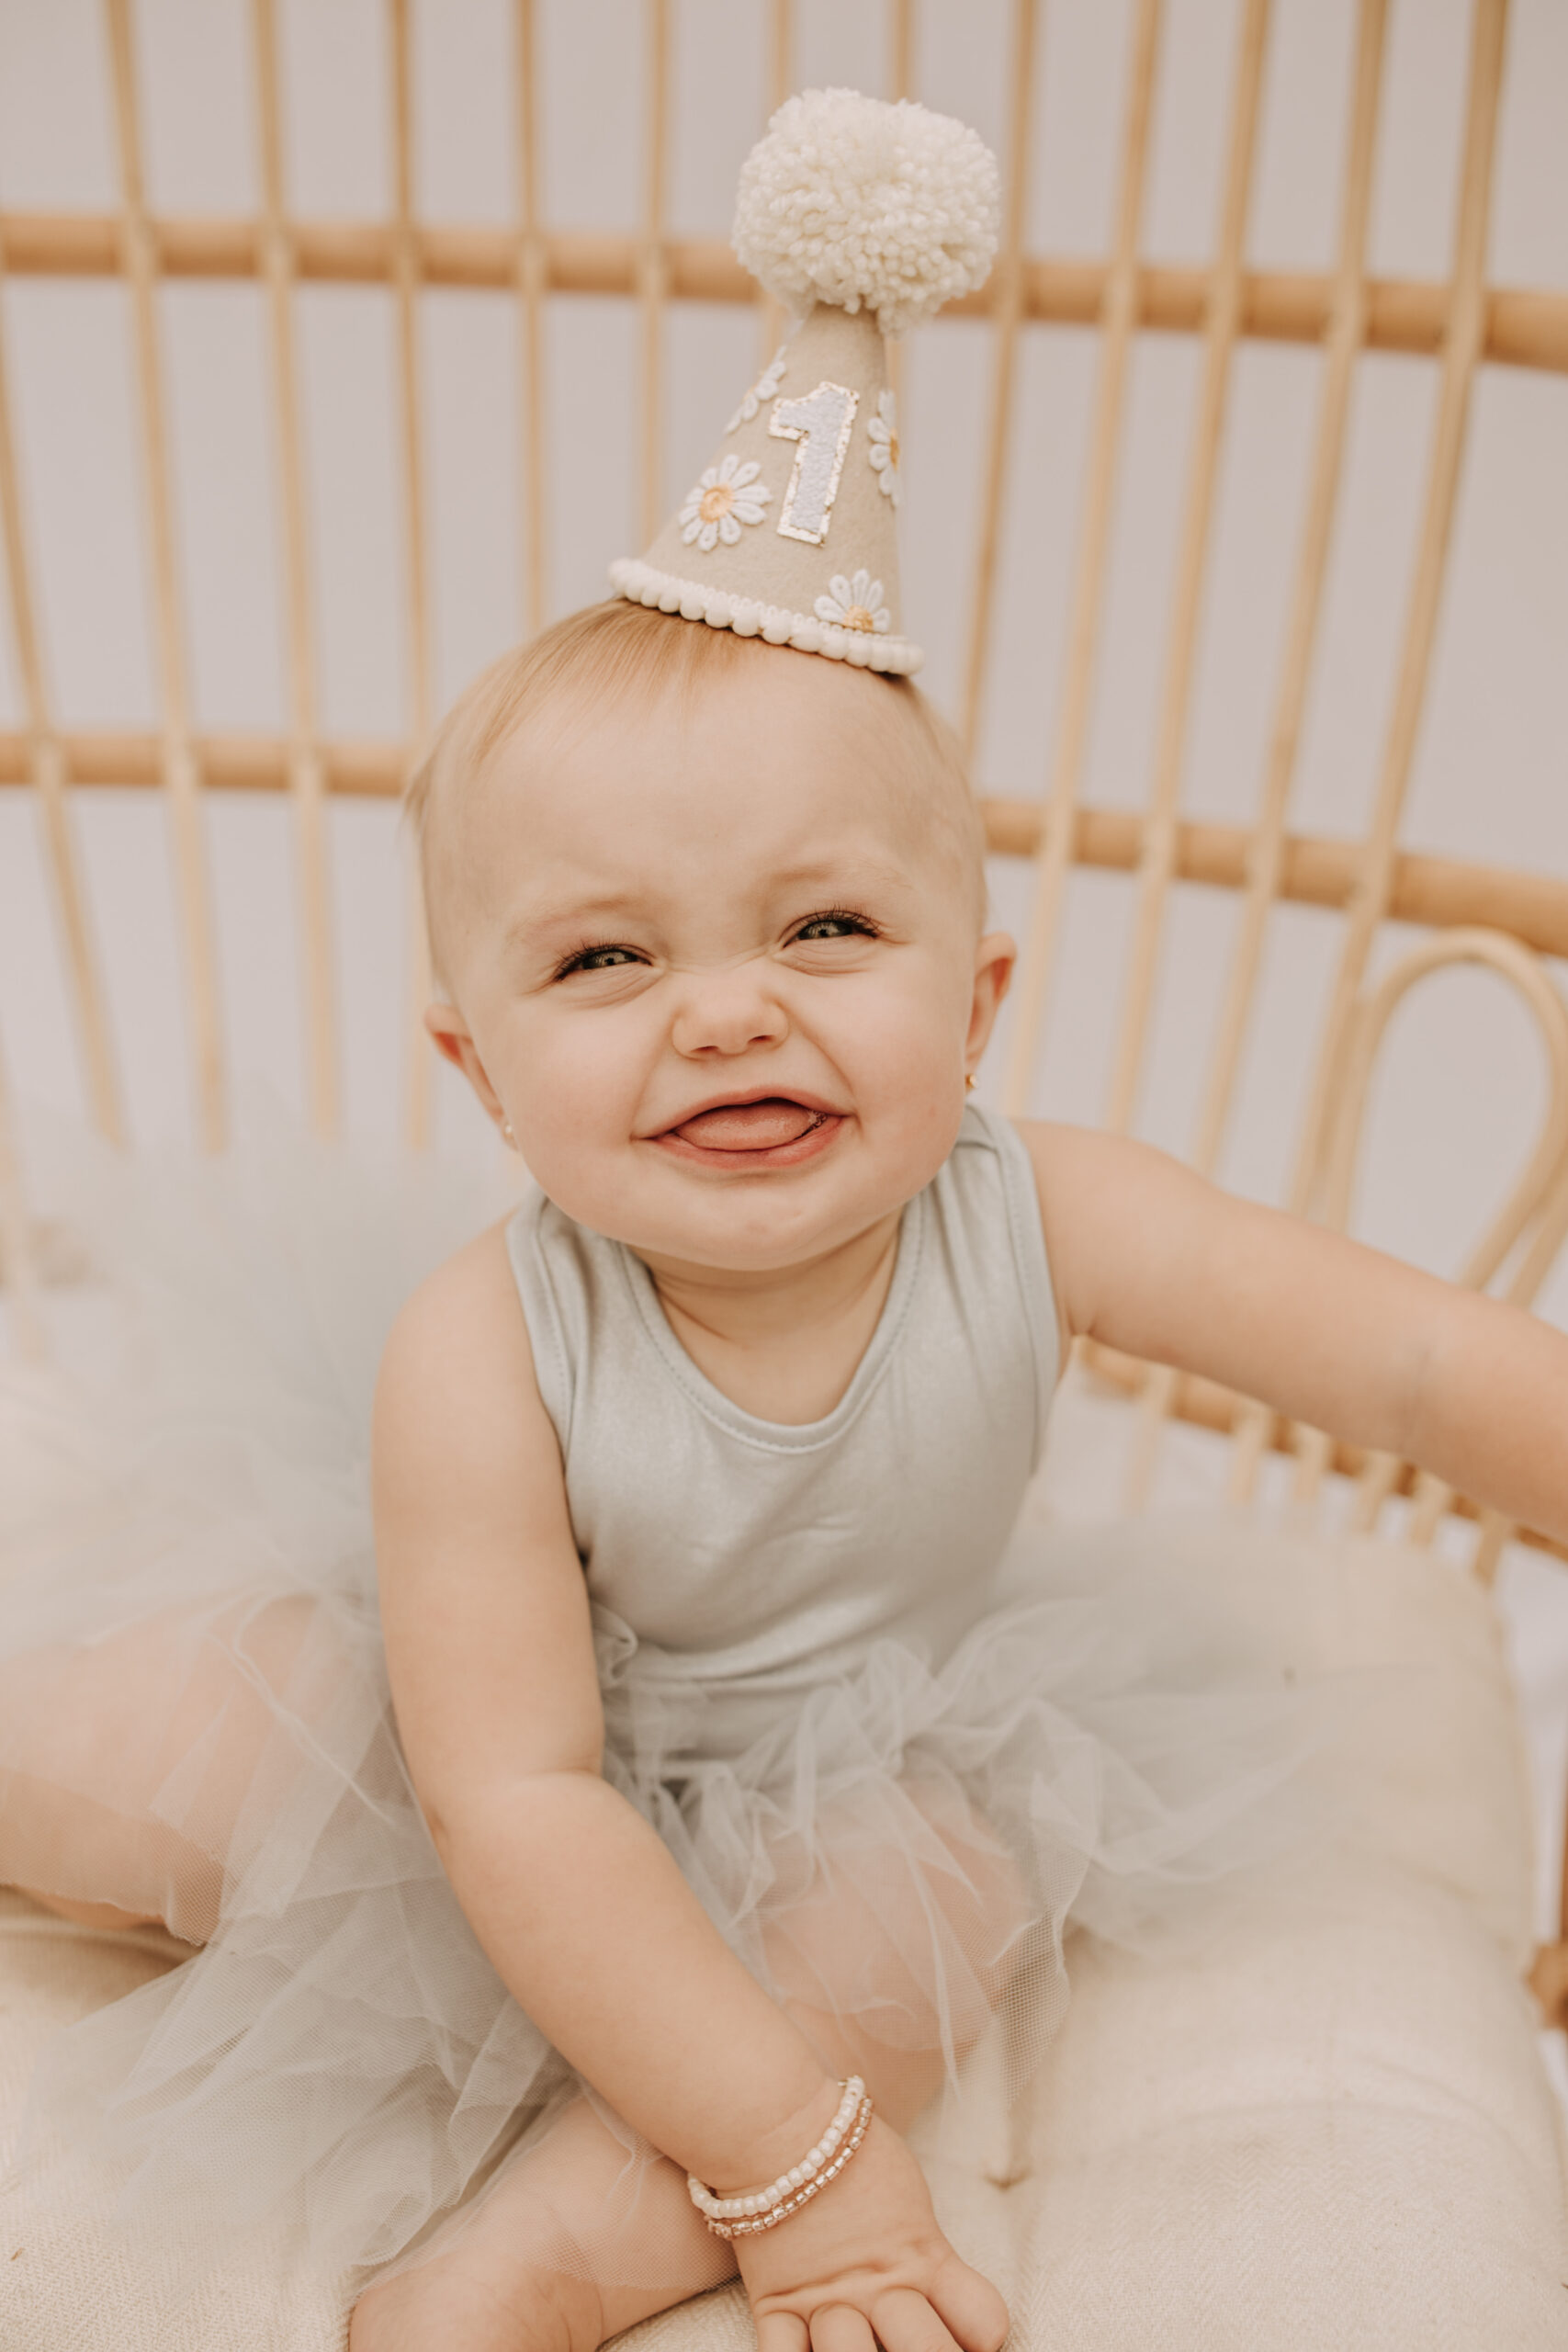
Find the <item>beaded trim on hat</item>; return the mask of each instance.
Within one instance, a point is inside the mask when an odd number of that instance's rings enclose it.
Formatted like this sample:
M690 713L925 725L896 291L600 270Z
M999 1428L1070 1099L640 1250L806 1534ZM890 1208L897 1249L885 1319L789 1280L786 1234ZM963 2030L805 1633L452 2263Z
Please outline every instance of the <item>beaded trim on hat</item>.
M884 632L837 627L819 618L753 600L660 571L640 559L617 559L609 569L613 585L624 598L693 620L704 620L715 628L731 628L739 636L760 636L772 644L785 644L880 672L904 675L918 670L923 659L921 649L907 639Z

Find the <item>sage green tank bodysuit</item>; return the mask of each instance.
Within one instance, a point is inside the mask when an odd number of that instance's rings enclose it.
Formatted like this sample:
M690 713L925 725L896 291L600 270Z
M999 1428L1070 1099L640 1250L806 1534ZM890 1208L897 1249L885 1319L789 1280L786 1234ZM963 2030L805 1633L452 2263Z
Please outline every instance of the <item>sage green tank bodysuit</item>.
M507 1241L529 1329L541 1396L559 1438L571 1519L599 1623L635 1642L626 1670L670 1700L685 1685L703 1696L705 1741L730 1757L824 1681L860 1672L877 1641L896 1642L932 1668L941 1666L989 1605L994 1578L1039 1454L1056 1371L1057 1329L1030 1157L1010 1122L969 1107L949 1161L902 1213L895 1272L879 1322L844 1396L824 1419L796 1427L761 1420L720 1394L673 1337L648 1271L627 1247L587 1231L538 1194L510 1221Z

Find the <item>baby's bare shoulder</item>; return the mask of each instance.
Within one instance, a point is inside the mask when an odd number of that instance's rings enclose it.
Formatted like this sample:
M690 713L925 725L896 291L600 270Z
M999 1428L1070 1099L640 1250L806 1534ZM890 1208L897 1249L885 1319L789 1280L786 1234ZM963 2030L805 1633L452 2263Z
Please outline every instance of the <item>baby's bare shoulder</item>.
M497 1444L512 1454L532 1436L554 1451L553 1436L537 1389L527 1330L508 1257L504 1219L478 1235L423 1281L400 1310L383 1351L376 1394L377 1452L406 1445L423 1457L434 1453L468 1464Z
M510 1340L527 1352L526 1332L511 1269L504 1217L479 1233L424 1278L401 1306L388 1340L387 1357L486 1336L502 1346Z

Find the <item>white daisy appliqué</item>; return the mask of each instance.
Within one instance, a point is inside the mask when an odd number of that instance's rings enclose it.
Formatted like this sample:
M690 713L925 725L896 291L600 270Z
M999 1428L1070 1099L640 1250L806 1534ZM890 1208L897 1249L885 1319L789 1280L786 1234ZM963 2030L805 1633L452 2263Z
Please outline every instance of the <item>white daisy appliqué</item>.
M896 509L900 504L901 488L899 467L900 446L897 424L895 395L891 390L885 390L878 395L877 414L868 421L867 430L872 445L869 453L870 464L877 471L881 491L891 499Z
M761 470L758 461L740 462L733 453L726 455L717 466L705 469L679 512L683 544L696 543L701 552L710 551L720 539L730 545L741 538L741 524L754 525L762 521L772 492L756 480Z
M781 346L766 369L755 384L747 390L726 428L727 433L732 433L743 423L751 421L758 413L761 407L775 396L785 370L787 346Z
M884 585L862 568L850 578L837 574L830 580L830 594L818 596L814 607L817 618L836 627L865 633L885 633L891 628L891 613L882 603Z

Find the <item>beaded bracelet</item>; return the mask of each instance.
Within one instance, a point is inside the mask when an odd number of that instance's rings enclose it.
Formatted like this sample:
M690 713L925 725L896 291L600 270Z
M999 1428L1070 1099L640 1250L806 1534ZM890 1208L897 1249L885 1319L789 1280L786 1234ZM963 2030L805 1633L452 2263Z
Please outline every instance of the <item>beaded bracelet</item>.
M690 2174L687 2188L694 2204L710 2219L732 2220L765 2211L821 2168L840 2144L865 2094L864 2081L856 2075L840 2083L842 2096L831 2122L801 2163L780 2176L766 2188L720 2198Z
M769 2230L785 2219L822 2190L846 2165L863 2142L874 2110L868 2096L863 2099L847 2139L822 2170L765 2211L732 2221L708 2216L705 2223L710 2232L728 2240Z
M832 2121L807 2155L766 2188L726 2197L717 2196L692 2175L688 2175L688 2192L712 2233L727 2239L772 2228L816 2195L843 2169L863 2140L874 2109L862 2078L855 2075L841 2083L842 2096Z

